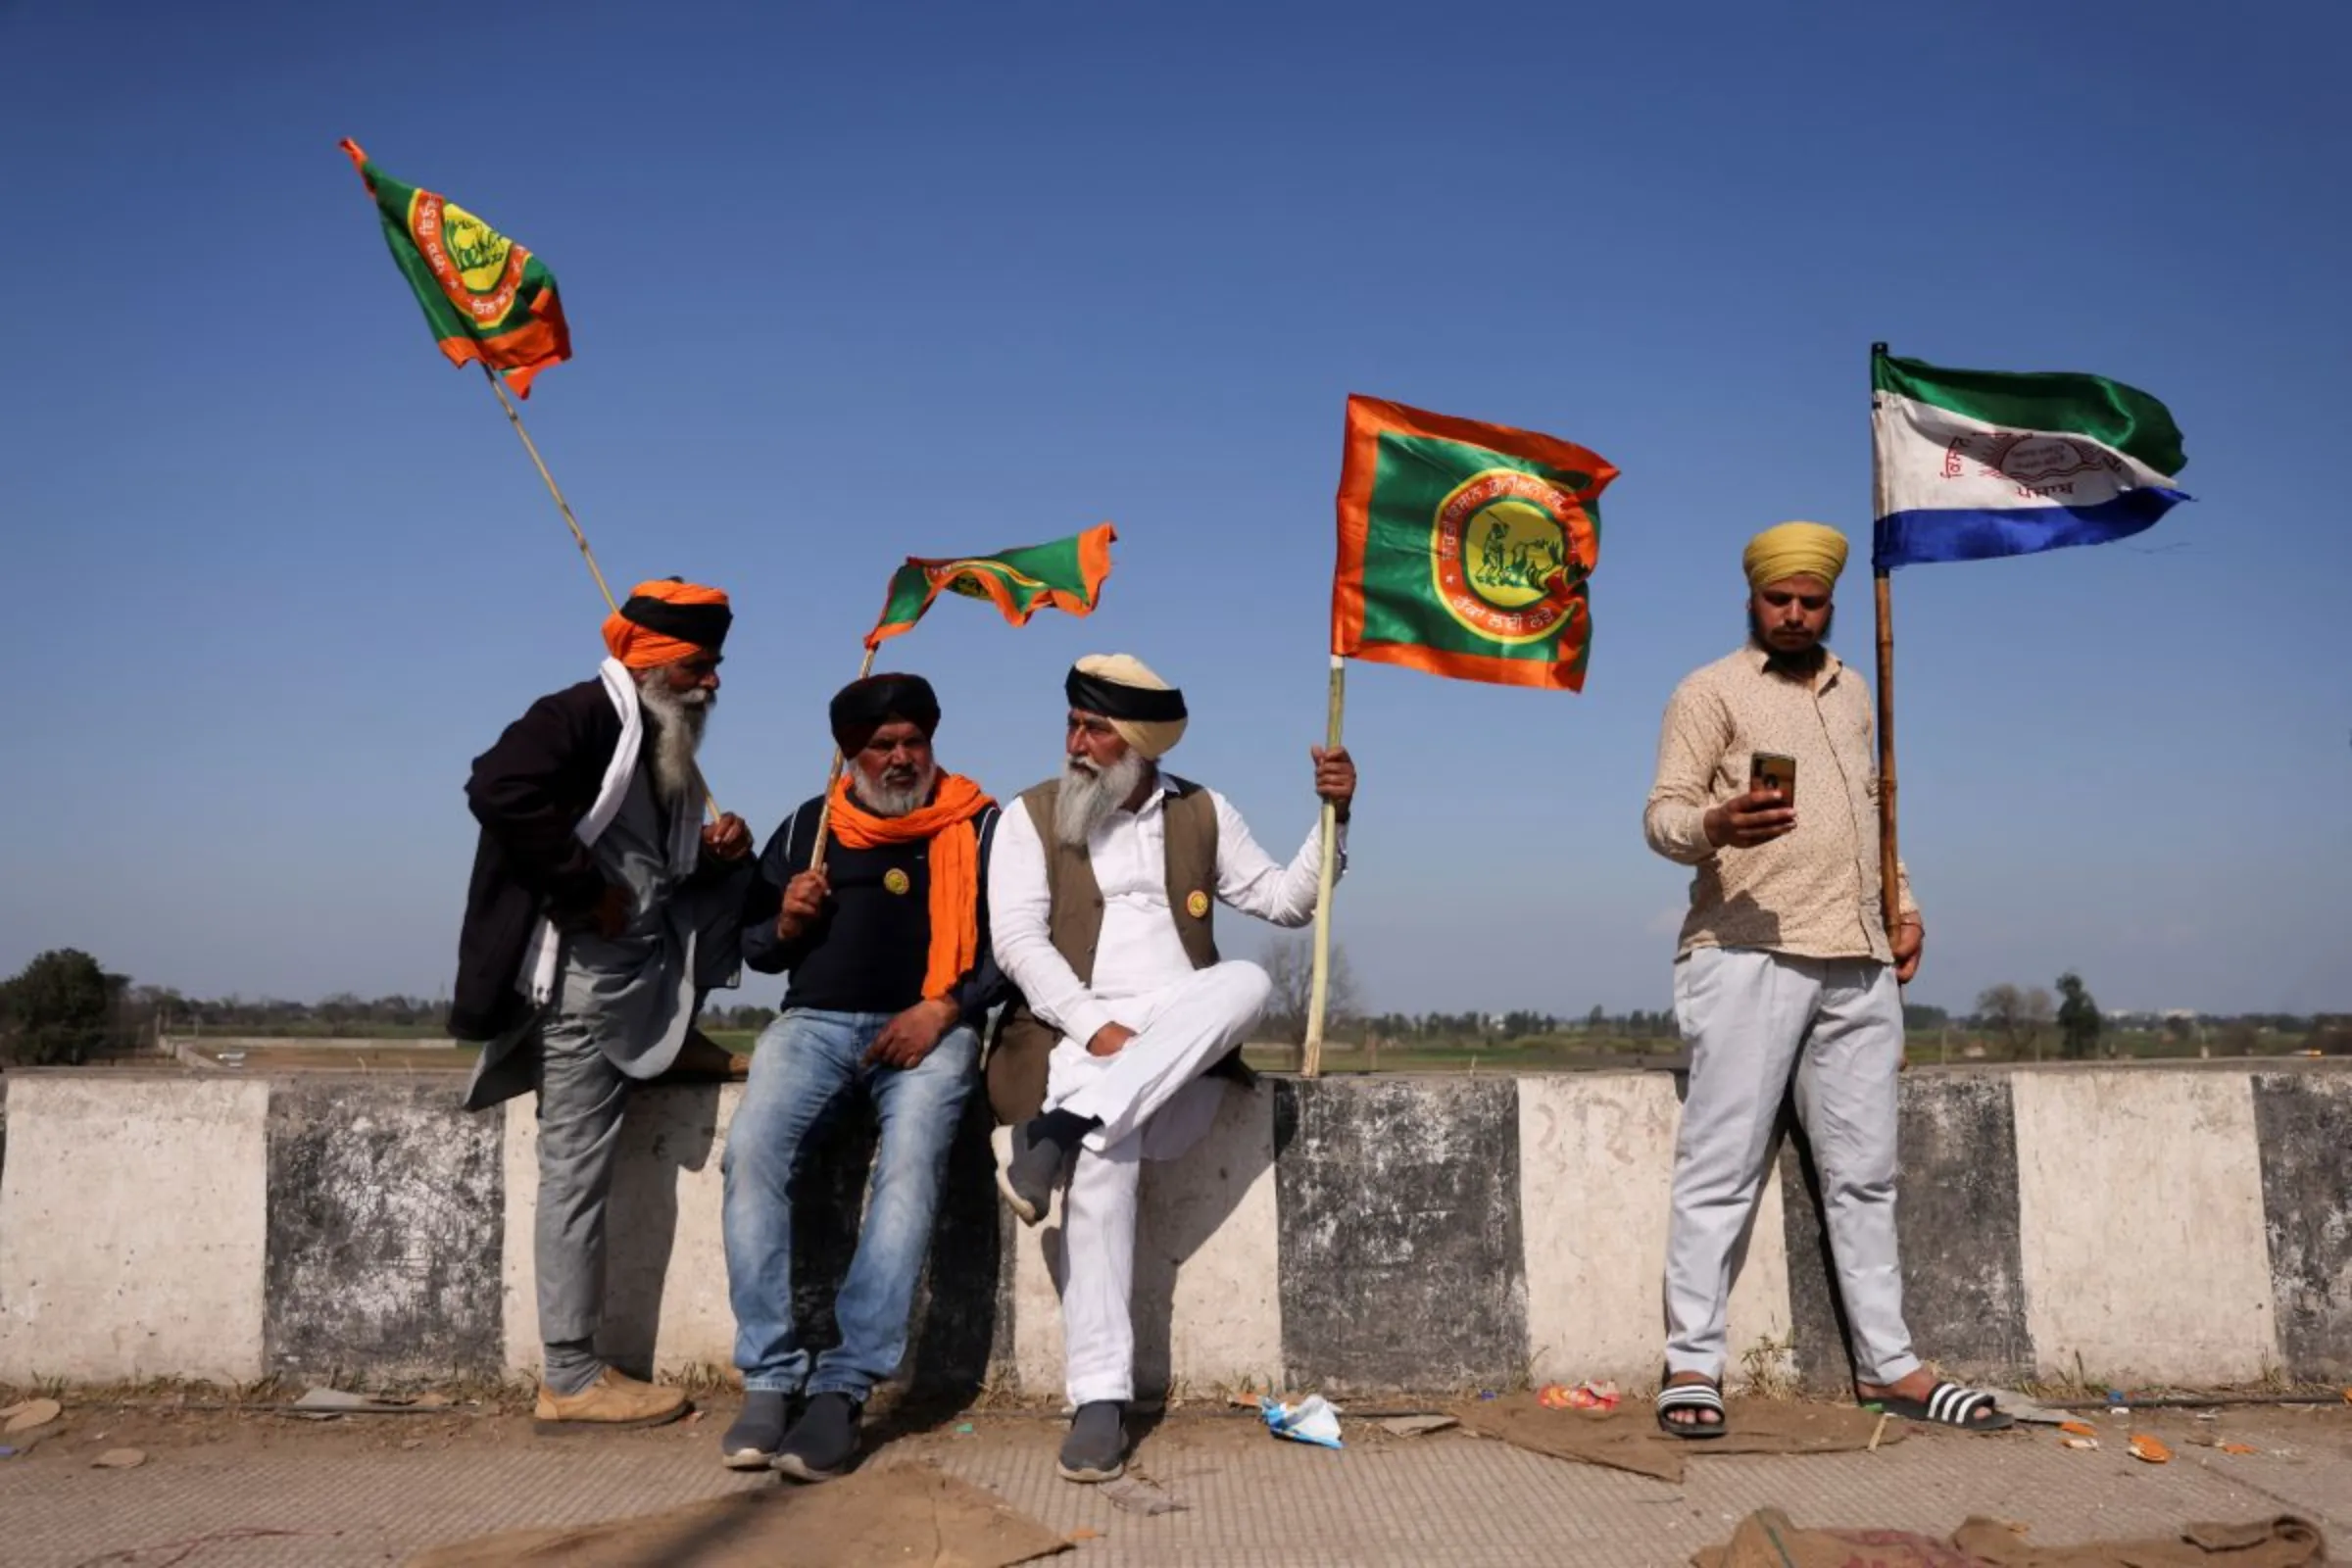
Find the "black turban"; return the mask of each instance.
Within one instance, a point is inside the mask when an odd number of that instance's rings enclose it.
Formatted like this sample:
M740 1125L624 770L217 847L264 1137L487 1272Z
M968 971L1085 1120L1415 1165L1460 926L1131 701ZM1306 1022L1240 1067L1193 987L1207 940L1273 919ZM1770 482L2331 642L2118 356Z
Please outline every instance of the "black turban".
M942 713L931 684L917 674L884 673L858 680L843 688L831 701L829 713L831 729L839 747L846 755L862 749L881 726L895 719L914 723L927 739L936 732Z

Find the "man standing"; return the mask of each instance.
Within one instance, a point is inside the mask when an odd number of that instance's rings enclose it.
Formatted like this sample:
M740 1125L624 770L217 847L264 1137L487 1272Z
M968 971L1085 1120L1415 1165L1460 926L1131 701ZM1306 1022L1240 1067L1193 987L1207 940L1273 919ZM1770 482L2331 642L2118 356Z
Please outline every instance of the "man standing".
M942 714L931 686L917 675L883 674L854 682L831 701L831 728L849 766L832 794L800 807L768 841L745 913L744 959L760 972L791 971L783 1011L760 1040L723 1155L723 1230L746 1408L721 1441L722 1462L736 1469L773 1468L802 1481L825 1481L844 1472L856 1457L861 1409L874 1384L896 1372L905 1350L912 1298L932 1234L937 1193L956 1129L978 1067L978 1025L1002 990L980 895L999 810L970 779L938 771L931 743ZM840 1101L858 1095L879 1121L879 1143L856 1252L834 1306L841 1342L812 1358L794 1335L790 1193L813 1129ZM824 865L811 869L820 831L828 836ZM797 1422L788 1406L805 1390L810 1396Z
M1903 1314L1895 1214L1897 1082L1905 1045L1900 988L1919 967L1925 932L1902 872L1897 928L1890 942L1884 915L1871 702L1859 675L1828 651L1835 585L1849 553L1845 537L1823 524L1790 521L1757 535L1746 548L1748 644L1691 674L1675 691L1666 713L1643 827L1652 849L1696 870L1675 968L1676 1015L1692 1056L1676 1154L1666 1275L1667 1377L1656 1405L1659 1425L1680 1438L1713 1438L1726 1430L1721 1389L1733 1253L1760 1196L1781 1104L1793 1071L1796 1109L1811 1139L1861 1398L1903 1416L1985 1432L2011 1425L1989 1396L1933 1379L1913 1352ZM1794 759L1792 796L1754 781L1757 753Z
M723 592L671 579L644 582L603 627L610 656L596 678L540 699L474 762L466 793L481 831L467 899L449 1028L456 1039L484 1043L465 1103L475 1110L535 1089L539 1112L535 1266L544 1367L535 1412L542 1432L659 1424L686 1412L684 1393L631 1379L600 1360L593 1344L603 1311L607 1202L628 1085L662 1074L679 1056L706 990L731 981L750 834L733 814L700 828L705 798L695 759L720 684L717 671L732 614Z
M1083 658L1068 674L1065 766L1007 812L988 885L997 959L1022 1000L1009 1010L988 1064L1000 1190L1024 1223L1042 1220L1064 1165L1072 1160L1055 1279L1064 1313L1067 1394L1077 1411L1059 1456L1059 1474L1075 1482L1110 1481L1124 1471L1124 1405L1133 1396L1132 1266L1139 1160L1177 1157L1208 1129L1220 1088L1203 1074L1243 1074L1239 1047L1268 1001L1269 980L1254 963L1218 960L1211 923L1217 902L1288 928L1305 924L1315 913L1322 852L1319 827L1286 867L1258 848L1233 806L1212 791L1160 772L1157 760L1179 741L1189 720L1183 695L1128 655ZM1348 821L1356 774L1346 751L1313 749L1316 792Z

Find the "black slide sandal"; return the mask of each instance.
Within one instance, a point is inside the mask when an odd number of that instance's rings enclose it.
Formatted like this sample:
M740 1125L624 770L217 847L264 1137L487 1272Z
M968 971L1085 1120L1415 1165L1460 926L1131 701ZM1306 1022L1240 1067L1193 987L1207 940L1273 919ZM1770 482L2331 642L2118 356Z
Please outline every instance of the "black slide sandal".
M1728 1416L1719 1386L1709 1383L1668 1384L1661 1388L1655 1401L1655 1414L1658 1427L1668 1435L1683 1440L1718 1439L1728 1431ZM1716 1418L1712 1423L1697 1418L1679 1422L1670 1418L1673 1412L1683 1410L1695 1412L1714 1411Z
M1986 1433L2008 1430L2014 1426L2014 1418L1998 1409L1991 1395L1946 1381L1937 1382L1924 1400L1889 1396L1864 1400L1865 1406L1875 1406L1892 1415L1926 1424L1939 1425L1966 1432Z

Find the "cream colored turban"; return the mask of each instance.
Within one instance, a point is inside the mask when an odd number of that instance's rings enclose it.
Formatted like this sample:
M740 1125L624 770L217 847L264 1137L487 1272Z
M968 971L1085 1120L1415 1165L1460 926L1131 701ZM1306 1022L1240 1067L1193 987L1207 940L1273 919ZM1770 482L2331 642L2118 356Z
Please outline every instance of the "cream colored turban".
M1079 660L1065 679L1065 694L1071 708L1102 715L1132 750L1148 760L1155 760L1176 746L1186 730L1188 715L1182 694L1132 655L1091 655Z
M1847 539L1835 528L1809 521L1788 521L1759 533L1748 543L1743 555L1743 565L1751 589L1760 589L1794 576L1811 575L1833 586L1846 564L1849 548Z

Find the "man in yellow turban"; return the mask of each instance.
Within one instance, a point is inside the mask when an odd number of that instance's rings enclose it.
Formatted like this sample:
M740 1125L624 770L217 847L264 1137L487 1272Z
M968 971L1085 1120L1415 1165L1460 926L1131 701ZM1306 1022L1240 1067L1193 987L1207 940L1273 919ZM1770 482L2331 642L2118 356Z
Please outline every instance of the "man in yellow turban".
M1668 1341L1656 1420L1674 1437L1712 1438L1726 1431L1721 1390L1733 1256L1761 1194L1777 1117L1789 1082L1819 1168L1860 1398L1906 1417L1986 1432L2012 1424L1987 1395L1933 1379L1914 1352L1904 1316L1895 1219L1897 1083L1904 1044L1901 988L1919 966L1925 931L1903 872L1894 938L1884 920L1871 698L1859 674L1828 650L1836 587L1849 551L1837 529L1801 520L1767 529L1745 547L1747 644L1683 680L1668 706L1643 826L1654 851L1695 870L1675 966L1676 1017L1691 1056L1673 1179L1666 1282Z
M1270 858L1224 797L1160 769L1190 722L1185 695L1129 655L1082 658L1064 680L1067 714L1062 766L1003 815L987 888L997 963L1020 995L1007 1011L987 1063L1000 1189L1022 1222L1037 1225L1067 1170L1061 1244L1054 1272L1064 1319L1066 1388L1076 1413L1059 1454L1059 1475L1074 1482L1111 1481L1124 1470L1124 1404L1134 1396L1131 1290L1140 1161L1180 1156L1205 1133L1223 1089L1218 1076L1248 1077L1238 1048L1269 999L1269 979L1255 963L1221 959L1212 933L1218 904L1289 928L1311 921L1319 896L1320 825L1286 865ZM1356 781L1346 750L1311 748L1315 794L1333 805L1344 835Z
M449 1027L454 1038L483 1043L465 1104L478 1110L529 1090L537 1091L539 1185L534 1254L543 1373L536 1413L542 1427L652 1425L686 1413L684 1392L641 1382L603 1362L593 1344L603 1315L606 1211L628 1086L660 1075L678 1061L707 990L733 983L751 837L737 816L701 826L705 797L695 759L721 683L717 671L732 614L723 592L671 579L643 582L602 628L609 657L596 677L540 699L474 762L466 796L481 829L463 927Z

